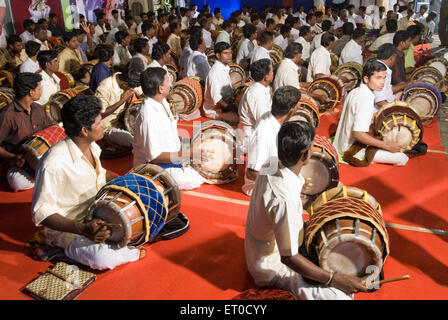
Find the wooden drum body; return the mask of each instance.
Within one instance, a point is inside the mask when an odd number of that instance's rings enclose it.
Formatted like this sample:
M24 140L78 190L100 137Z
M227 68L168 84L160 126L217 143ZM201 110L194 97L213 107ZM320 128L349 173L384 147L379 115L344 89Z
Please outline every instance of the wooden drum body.
M139 110L144 99L138 99L131 103L131 105L125 110L124 117L124 126L127 131L134 137L135 120L137 113Z
M400 152L404 152L412 149L421 139L423 135L423 125L420 118L415 110L407 102L401 101L395 101L385 105L376 113L374 121L374 131L376 135L380 136L383 141L389 141L407 144L405 146Z
M273 63L274 68L279 64L280 64L284 57L283 49L279 46L274 44L270 50L269 51L270 57Z
M203 102L203 89L200 82L200 78L192 76L180 80L176 82L173 86L171 90L169 101L174 107L175 112L179 114L191 114L200 108Z
M433 58L426 62L426 65L432 67L436 68L441 74L444 78L448 80L448 62L445 58L441 57L437 57L439 58Z
M192 166L197 171L203 176L206 182L210 184L223 184L235 181L238 177L238 171L236 161L236 147L237 143L233 128L225 122L216 120L212 120L203 123L193 132L192 145L194 149L195 155L198 154L199 159L193 159Z
M413 109L417 112L422 121L423 125L426 125L430 123L437 112L442 102L442 97L438 89L431 84L422 82L420 83L414 83L406 87L403 92L400 99L404 101L409 103Z
M376 200L365 191L354 187L345 186L334 188L324 192L311 205L310 219L305 234L305 246L308 253L317 258L320 266L326 270L361 277L366 276L373 273L377 275L381 272L383 264L389 252L389 241L380 206Z
M333 74L339 77L341 77L345 78L343 81L345 90L348 92L355 88L359 86L362 80L362 66L358 63L354 62L350 62L340 66L335 70Z
M0 87L0 110L8 104L12 102L13 101L15 97L15 93L14 89L5 87Z
M306 94L302 94L295 111L293 115L289 119L288 121L304 121L309 123L316 129L318 128L320 120L318 104L312 97Z
M415 69L410 76L410 81L419 82L425 82L437 87L440 91L441 87L442 89L444 77L440 72L439 70L434 67L428 66L423 66Z
M331 76L319 78L313 81L310 85L308 89L309 93L320 95L328 98L329 102L319 105L319 111L324 112L329 111L335 108L345 95L344 83L335 75L331 75Z
M235 63L229 63L229 64L230 71L229 72L232 85L232 88L235 89L245 84L246 80L245 70L242 67Z
M63 90L61 90L51 96L49 101L45 107L46 114L52 123L57 123L61 122L61 110L64 104L69 100L79 94L93 95L93 93L88 86L81 85L74 88L70 88Z

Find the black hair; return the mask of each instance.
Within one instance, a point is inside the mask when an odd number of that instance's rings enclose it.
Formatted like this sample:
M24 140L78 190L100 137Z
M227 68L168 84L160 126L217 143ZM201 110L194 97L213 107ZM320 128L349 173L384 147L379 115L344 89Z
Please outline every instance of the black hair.
M388 32L388 33L392 33L396 32L398 28L397 21L394 19L390 19L386 21L386 28Z
M14 85L15 97L18 101L19 100L23 98L29 94L31 90L33 90L37 88L39 82L43 80L41 75L37 73L24 72L18 74L14 81Z
M286 167L290 167L296 164L313 145L315 134L315 130L310 123L303 121L288 121L283 124L280 129L277 136L278 156L281 163Z
M7 40L8 48L11 44L12 45L17 42L22 42L22 40L18 35L14 34L13 34L9 36Z
M117 43L119 44L123 43L121 42L130 34L126 31L119 31L117 32L116 32L114 36Z
M307 35L310 31L310 27L308 26L301 26L299 30L299 36L303 37Z
M266 28L267 28L271 25L275 24L275 20L271 18L270 18L266 20Z
M331 21L329 20L324 20L322 23L322 31L325 32L330 30L332 25Z
M57 14L53 12L54 13L50 13L49 15L49 19L56 17L58 17Z
M267 43L273 40L274 36L274 33L270 31L263 31L260 37L260 44L262 45Z
M101 113L102 109L99 99L92 95L77 95L64 104L61 110L61 116L65 132L71 139L78 137L81 133L82 128L85 128L90 131L96 119Z
M321 38L321 44L323 47L327 47L329 46L331 42L335 41L335 37L331 33L327 32L323 34Z
M37 24L35 30L34 29L34 34L38 34L40 31L45 30L45 31L47 30L45 26L43 25L41 25Z
M312 20L312 19L314 16L314 14L307 14L305 22L306 21L307 22L311 20Z
M297 54L302 53L303 48L302 44L295 42L290 43L285 50L284 55L285 57L290 59L294 58Z
M410 33L404 30L399 30L401 31L397 31L393 39L393 43L395 47L398 47L401 42L406 41L411 38L411 37Z
M149 20L145 20L142 25L142 34L145 35L146 35L147 30L152 29L150 28L155 28L154 24L150 21Z
M247 24L243 26L243 32L244 38L249 39L253 34L257 32L257 27L255 25L251 24Z
M193 33L195 34L190 35L190 37L189 41L190 47L193 51L197 51L199 47L203 42L203 39L202 34L197 33Z
M138 87L141 85L140 78L140 73L135 72L131 71L129 71L127 72L118 73L116 77L122 81L127 83L129 87L134 88Z
M343 35L347 35L351 36L353 33L354 29L354 25L350 22L345 22L347 23L344 23L342 27Z
M178 22L171 22L169 26L171 34L172 33L174 33L174 31L178 28L179 24Z
M153 60L160 60L165 54L169 52L170 48L168 44L164 42L160 42L160 41L153 45L152 51L152 55L151 56Z
M167 72L164 68L159 67L153 68L150 67L140 74L140 81L142 86L142 90L145 96L150 98L154 97L157 93L158 88L164 83Z
M272 107L271 112L274 117L286 115L290 110L296 106L301 97L300 91L296 88L292 86L284 86L277 89L274 93L272 103Z
M119 12L117 11L119 10L114 10L116 9L112 10L111 14L112 12L112 16L113 15Z
M26 54L30 57L34 56L39 52L41 45L38 43L34 41L30 40L25 45L25 50Z
M40 51L37 57L38 62L42 70L45 70L46 68L46 64L49 63L55 59L57 59L58 55L56 51L48 50L43 50L45 51Z
M225 50L229 49L231 46L226 42L219 42L215 44L214 49L215 54L219 54L223 52Z
M363 71L362 76L363 78L366 77L370 78L375 72L380 72L385 71L388 69L387 68L384 64L379 61L375 59L367 60L363 67Z
M262 80L267 75L268 75L271 69L270 66L272 63L270 59L261 59L256 61L250 65L250 74L254 81L258 82Z
M25 19L23 23L24 28L26 29L32 25L34 25L35 24L33 20L29 19Z
M112 56L113 58L114 53L114 49L113 47L109 45L100 44L96 47L95 52L100 62L104 62L109 61Z
M358 39L363 36L365 35L365 31L364 28L360 27L361 28L356 28L353 33L352 38L354 39Z
M390 58L392 56L397 54L397 50L393 44L389 43L385 43L378 48L377 54L377 58L380 60L386 60Z
M319 17L323 16L323 12L322 11L318 11L314 13L314 15L316 18Z
M423 30L421 26L417 24L415 25L410 25L407 29L406 31L409 33L411 38L414 38L420 35L422 35L421 34Z
M132 45L135 51L135 52L142 53L143 50L146 46L149 41L145 38L138 38L133 40Z
M72 38L77 37L77 33L73 31L74 32L64 32L63 34L63 38L64 42L70 42ZM37 31L37 28L36 29Z
M40 18L42 19L39 19L37 23L40 25L41 24L43 24L48 21L44 18Z
M284 35L285 34L291 31L291 29L292 29L290 25L285 24L281 26L280 29L280 34Z
M235 23L235 21L230 19L225 20L222 24L221 27L224 30L232 26L230 25L233 23Z

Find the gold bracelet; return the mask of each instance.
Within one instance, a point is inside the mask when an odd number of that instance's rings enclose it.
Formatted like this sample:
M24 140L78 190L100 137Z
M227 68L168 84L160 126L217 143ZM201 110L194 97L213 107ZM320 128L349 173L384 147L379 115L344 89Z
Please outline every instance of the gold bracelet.
M335 273L334 271L330 271L330 277L326 284L324 285L328 286L330 285L334 277Z

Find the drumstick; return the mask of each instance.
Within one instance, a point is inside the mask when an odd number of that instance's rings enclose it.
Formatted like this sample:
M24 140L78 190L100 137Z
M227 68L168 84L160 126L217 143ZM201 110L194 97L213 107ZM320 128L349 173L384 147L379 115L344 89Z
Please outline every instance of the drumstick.
M232 86L233 86L243 81L240 81L242 80L238 81L237 81L233 83L232 82Z
M108 223L105 223L101 224L101 226L112 227L122 227L122 224L116 224Z
M408 279L411 277L408 275L404 275L404 276L393 278L383 280L371 283L370 286L382 285L383 284L391 282L399 281Z

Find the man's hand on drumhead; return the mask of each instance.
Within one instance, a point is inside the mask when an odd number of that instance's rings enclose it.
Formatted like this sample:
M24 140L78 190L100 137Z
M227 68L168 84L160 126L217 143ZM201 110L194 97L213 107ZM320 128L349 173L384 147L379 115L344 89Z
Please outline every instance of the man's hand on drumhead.
M104 227L104 221L100 219L93 219L93 220L89 222L84 225L83 235L89 239L95 242L100 242L98 243L105 242L110 236L110 229L109 231L105 225Z
M351 294L361 292L367 292L368 288L365 286L363 281L359 278L355 276L340 274L336 274L330 286L337 288L343 291L348 294Z
M385 147L384 149L388 151L393 153L398 152L400 152L402 148L406 146L407 145L402 143L389 141L387 142L385 142Z

